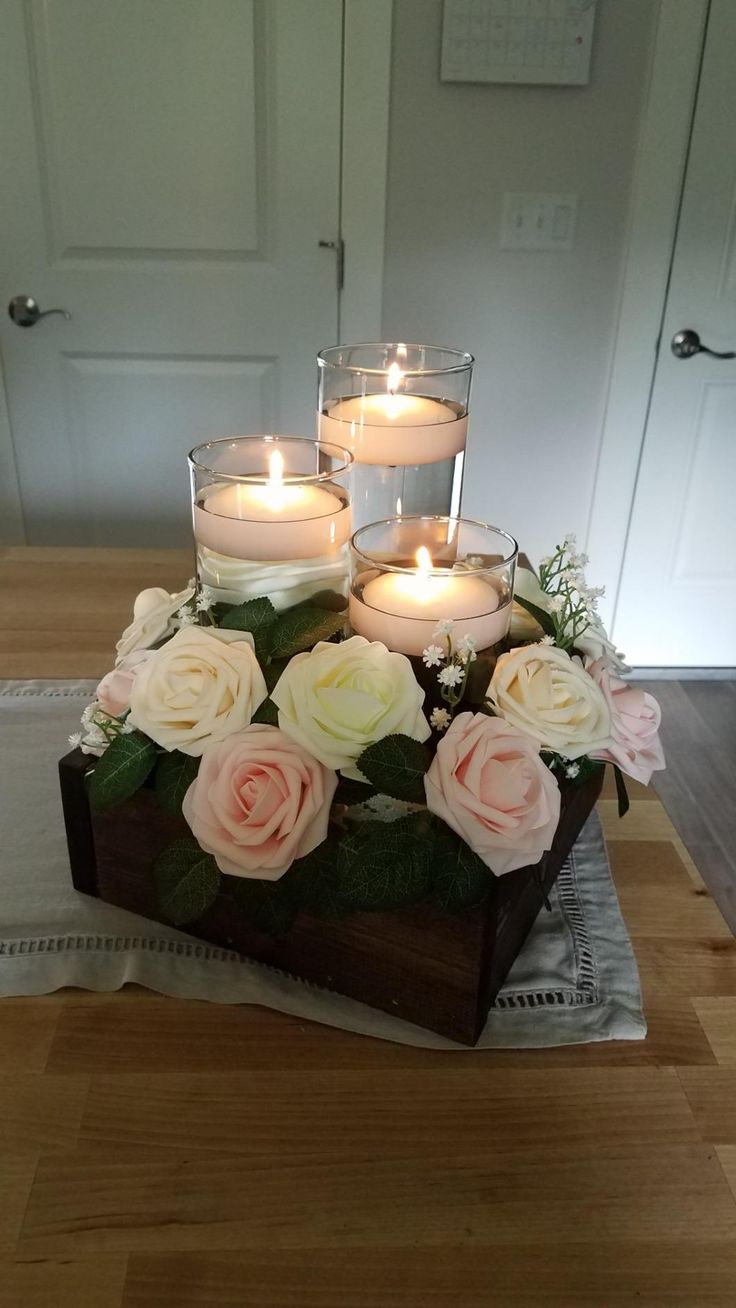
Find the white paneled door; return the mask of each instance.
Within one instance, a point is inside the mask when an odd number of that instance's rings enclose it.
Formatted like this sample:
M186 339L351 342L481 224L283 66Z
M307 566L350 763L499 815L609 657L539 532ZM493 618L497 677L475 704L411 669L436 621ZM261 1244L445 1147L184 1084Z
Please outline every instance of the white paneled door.
M679 359L670 346L676 334L689 328L705 346L730 355L736 349L736 4L731 0L712 0L676 246L648 421L636 491L614 629L616 640L637 666L736 666L736 357L716 358L704 351Z
M336 338L338 298L334 255L317 244L338 235L342 2L334 0L0 0L2 211L0 336L14 451L28 540L32 543L177 545L188 539L186 450L199 441L235 433L277 430L310 435L314 425L316 351ZM50 315L25 328L11 322L6 306L13 295L31 296L43 310L62 308L72 316Z

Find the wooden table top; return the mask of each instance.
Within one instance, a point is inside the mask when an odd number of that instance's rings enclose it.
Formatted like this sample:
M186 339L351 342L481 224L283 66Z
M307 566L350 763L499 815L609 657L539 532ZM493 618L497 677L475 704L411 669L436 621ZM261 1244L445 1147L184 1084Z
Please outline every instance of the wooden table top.
M268 1011L170 1000L134 988L106 996L75 991L0 1003L0 1308L408 1308L732 1307L736 1301L736 945L654 793L632 786L632 811L619 824L610 787L600 805L619 895L638 959L650 1032L646 1042L597 1044L551 1050L444 1053L389 1045ZM180 589L192 571L189 552L0 550L0 677L98 676L104 672L137 590L152 583Z

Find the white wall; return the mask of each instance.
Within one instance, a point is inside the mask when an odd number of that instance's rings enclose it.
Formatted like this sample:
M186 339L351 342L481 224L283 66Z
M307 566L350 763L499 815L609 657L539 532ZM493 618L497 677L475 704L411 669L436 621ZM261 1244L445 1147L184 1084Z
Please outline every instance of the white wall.
M582 89L443 84L438 80L442 0L395 0L383 326L385 339L423 340L471 350L476 362L463 511L510 529L535 559L571 528L584 536L590 507L617 313L633 170L659 0L598 0L590 84ZM502 202L505 191L573 192L579 194L577 236L571 252L506 252L498 249Z

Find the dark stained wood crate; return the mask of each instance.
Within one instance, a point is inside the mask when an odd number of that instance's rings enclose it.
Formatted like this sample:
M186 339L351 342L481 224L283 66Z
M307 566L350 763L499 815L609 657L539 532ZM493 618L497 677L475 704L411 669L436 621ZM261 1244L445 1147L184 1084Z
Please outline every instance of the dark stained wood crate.
M300 913L290 935L276 939L255 929L243 916L233 914L232 902L222 894L205 916L187 928L189 934L285 971L312 984L338 992L467 1045L477 1042L491 1005L542 906L540 883L549 891L600 793L603 771L582 785L564 784L561 820L552 849L535 869L524 868L492 880L492 893L485 907L451 915L430 902L389 912L360 913L335 921ZM75 749L58 764L73 883L77 889L155 921L164 921L155 899L151 867L157 855L175 838L190 834L184 820L164 815L151 789L145 788L110 813L91 816L84 779L94 760Z

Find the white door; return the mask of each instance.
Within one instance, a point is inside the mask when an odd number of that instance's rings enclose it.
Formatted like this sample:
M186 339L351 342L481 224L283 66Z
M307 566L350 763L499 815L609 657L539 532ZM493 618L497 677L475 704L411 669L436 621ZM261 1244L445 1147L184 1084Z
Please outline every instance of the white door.
M736 359L716 359L704 353L678 360L670 349L673 336L684 328L698 332L703 344L717 351L736 351L736 3L732 0L712 0L673 265L614 628L615 639L635 666L736 666Z
M186 542L188 530L187 450L196 442L229 434L278 430L310 435L314 426L316 351L337 338L337 294L335 256L317 243L338 236L342 0L0 0L2 239L0 243L0 337L14 450L28 541L39 544L170 545ZM50 316L25 329L12 323L5 306L18 294L34 297L42 310L62 307L72 317Z

